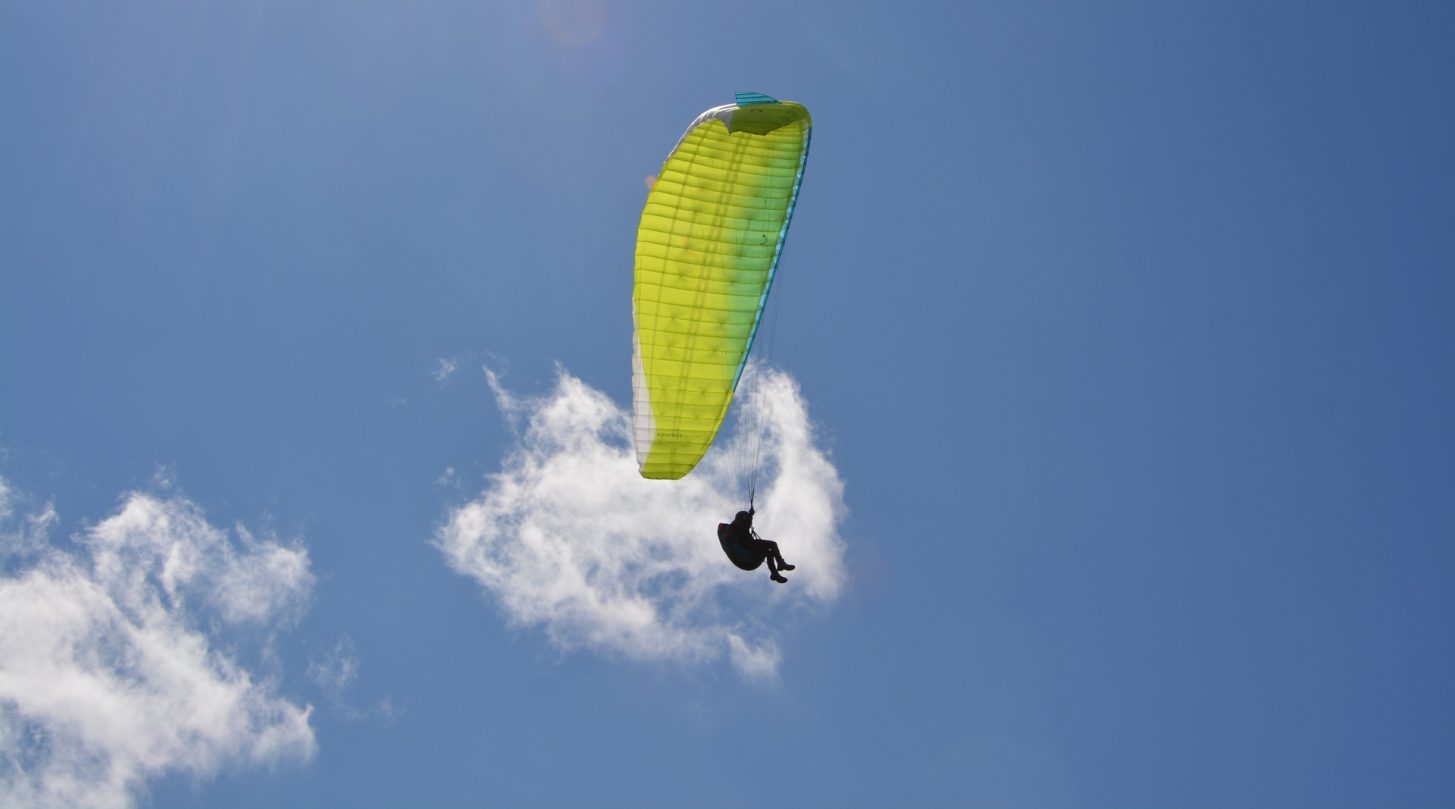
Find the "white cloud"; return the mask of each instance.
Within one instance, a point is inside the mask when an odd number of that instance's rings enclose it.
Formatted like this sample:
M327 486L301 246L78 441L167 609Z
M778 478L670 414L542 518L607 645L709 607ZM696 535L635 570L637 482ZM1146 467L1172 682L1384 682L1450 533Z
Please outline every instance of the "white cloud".
M288 625L303 611L313 583L306 551L236 529L236 540L208 523L199 508L181 497L161 499L137 493L128 496L115 514L76 537L74 552L47 544L29 558L6 553L0 580L0 805L21 807L132 806L150 779L172 772L203 779L225 766L307 761L317 747L307 708L277 696L275 683L250 671L240 659L245 643ZM0 532L14 530L15 510L0 507ZM50 517L19 517L21 523L55 522L54 509L47 507Z
M439 358L435 369L432 374L436 381L442 383L451 377L458 370L458 362L452 358Z
M541 627L562 650L582 648L642 661L694 663L726 658L749 679L774 677L781 657L772 625L796 610L835 600L844 583L843 544L835 529L844 514L841 479L817 441L797 384L784 372L749 369L734 407L740 415L738 438L722 439L693 473L679 482L641 479L630 442L630 415L603 394L560 369L555 390L538 400L513 395L486 369L501 410L512 423L524 425L513 448L480 497L453 511L435 539L451 568L480 582L513 624ZM755 454L750 435L761 435L757 526L762 536L779 541L785 558L798 566L787 586L770 583L766 568L747 574L727 561L715 537L716 526L745 506L744 476Z
M158 490L167 491L173 489L177 484L175 467L168 465L158 464L155 468L152 478L152 483Z
M361 659L352 638L345 634L322 659L311 661L307 671L308 676L322 690L336 715L349 720L362 720L376 717L391 721L403 713L388 696L384 697L372 708L364 710L356 707L348 697L348 693L359 674Z
M17 509L25 509L29 504L28 498L14 490L4 479L0 477L0 558L9 555L19 560L32 557L44 549L49 531L59 518L53 504L48 502L37 510L26 514L17 521L14 516Z
M324 692L330 699L341 700L345 692L358 675L359 660L356 648L351 638L345 634L321 660L311 662L307 670L308 675Z

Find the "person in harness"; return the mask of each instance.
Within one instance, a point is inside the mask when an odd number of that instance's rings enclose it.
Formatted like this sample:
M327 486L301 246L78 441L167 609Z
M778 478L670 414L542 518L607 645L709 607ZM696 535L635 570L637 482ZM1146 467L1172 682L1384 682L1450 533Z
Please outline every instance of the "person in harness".
M787 579L781 575L781 571L792 571L796 567L784 561L776 542L761 539L752 528L754 509L750 506L750 510L738 512L731 524L718 524L718 534L721 546L732 562L741 569L750 571L758 568L766 559L770 572L770 578L776 583L786 583Z

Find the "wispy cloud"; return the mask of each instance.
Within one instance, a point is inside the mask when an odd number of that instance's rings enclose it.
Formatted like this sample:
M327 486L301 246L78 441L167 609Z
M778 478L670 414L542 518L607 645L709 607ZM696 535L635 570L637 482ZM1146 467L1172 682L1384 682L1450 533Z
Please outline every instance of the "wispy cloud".
M0 561L9 556L13 564L33 557L45 549L49 532L59 519L53 503L48 502L37 508L32 507L28 498L0 477ZM29 511L17 518L17 510Z
M163 499L135 492L126 497L116 513L77 536L73 552L31 536L32 554L4 554L0 585L0 805L24 807L130 807L145 790L147 780L172 772L204 778L230 764L263 765L311 759L316 745L308 708L279 697L274 682L243 665L241 648L293 623L305 607L314 582L306 550L237 528L232 535L209 524L199 507L178 495ZM13 506L0 508L0 534L12 535L55 523L54 508L23 516ZM14 503L13 493L0 481L5 501Z
M341 700L345 692L357 677L359 664L358 654L352 639L345 634L322 659L311 662L307 670L308 675L324 692L331 700Z
M453 358L438 358L436 367L432 374L436 381L442 383L451 377L458 369L458 362Z
M435 539L451 568L480 582L512 624L540 627L560 649L587 649L640 661L696 663L726 658L747 678L774 677L781 655L773 625L792 611L835 600L844 583L843 544L835 531L844 514L840 476L818 443L797 383L783 372L750 369L735 405L742 424L757 426L719 444L687 479L669 482L641 479L630 442L630 415L606 396L561 369L553 391L539 399L513 395L487 370L502 414L519 426L515 445L480 497L453 511ZM763 535L780 542L785 558L799 566L786 587L770 583L765 570L747 574L731 566L718 544L714 528L744 506L743 474L754 456L761 458L757 526Z
M359 709L350 699L348 693L359 675L361 659L352 638L345 634L321 659L311 661L307 671L308 676L324 692L333 711L344 719L359 720L377 717L389 721L397 717L401 712L388 697L383 698L371 709Z

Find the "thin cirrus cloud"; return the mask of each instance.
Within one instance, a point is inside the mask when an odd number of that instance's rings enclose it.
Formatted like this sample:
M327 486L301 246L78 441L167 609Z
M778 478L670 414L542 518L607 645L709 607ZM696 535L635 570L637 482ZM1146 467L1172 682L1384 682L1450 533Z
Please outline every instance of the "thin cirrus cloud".
M306 550L236 528L232 535L209 524L199 507L184 498L130 493L113 515L78 534L70 550L50 542L45 532L57 521L52 507L24 515L13 489L0 485L0 644L0 805L21 807L134 806L151 779L176 772L202 779L227 766L262 766L311 760L316 748L310 710L278 695L274 681L249 669L240 658L242 648L296 622L305 608L314 582Z
M306 674L323 692L335 716L352 721L371 719L394 720L404 712L395 704L392 698L386 696L369 708L360 708L352 701L349 692L359 673L361 658L351 637L343 634L332 648L320 658L310 661Z
M458 369L458 361L453 358L438 358L435 370L432 373L433 378L438 382L442 383L449 379Z
M750 367L735 403L739 424L734 437L722 439L689 477L672 482L641 479L630 439L631 413L561 368L552 392L537 398L522 398L506 390L492 371L485 369L501 410L516 428L516 442L480 496L452 511L434 539L451 568L481 584L512 625L540 628L562 650L583 649L636 661L691 664L727 659L747 679L774 678L782 656L772 625L791 613L833 602L845 586L844 549L836 530L845 513L840 476L819 443L798 384L782 371ZM763 536L779 541L786 559L798 566L787 586L770 583L765 568L748 574L731 566L715 539L715 526L746 506L743 482L755 456L760 460L757 526Z

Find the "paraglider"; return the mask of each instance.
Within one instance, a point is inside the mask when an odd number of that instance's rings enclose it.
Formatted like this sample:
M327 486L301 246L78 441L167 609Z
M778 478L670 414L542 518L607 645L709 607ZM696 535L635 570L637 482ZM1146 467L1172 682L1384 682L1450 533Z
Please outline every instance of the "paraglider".
M678 480L694 469L718 434L747 362L778 267L803 176L813 125L804 106L757 93L739 92L734 103L709 109L697 117L672 149L651 186L637 230L633 298L633 437L641 476L652 479ZM772 581L786 583L780 572L795 569L784 561L776 543L759 537L752 527L757 458L755 451L748 493L749 507L728 524L718 524L719 541L730 560L743 570L755 570L766 560Z
M633 434L640 474L647 478L676 480L695 468L718 434L746 363L777 269L802 180L810 140L811 118L802 105L756 93L737 93L735 103L708 109L694 120L662 165L644 206L637 233L633 298Z

